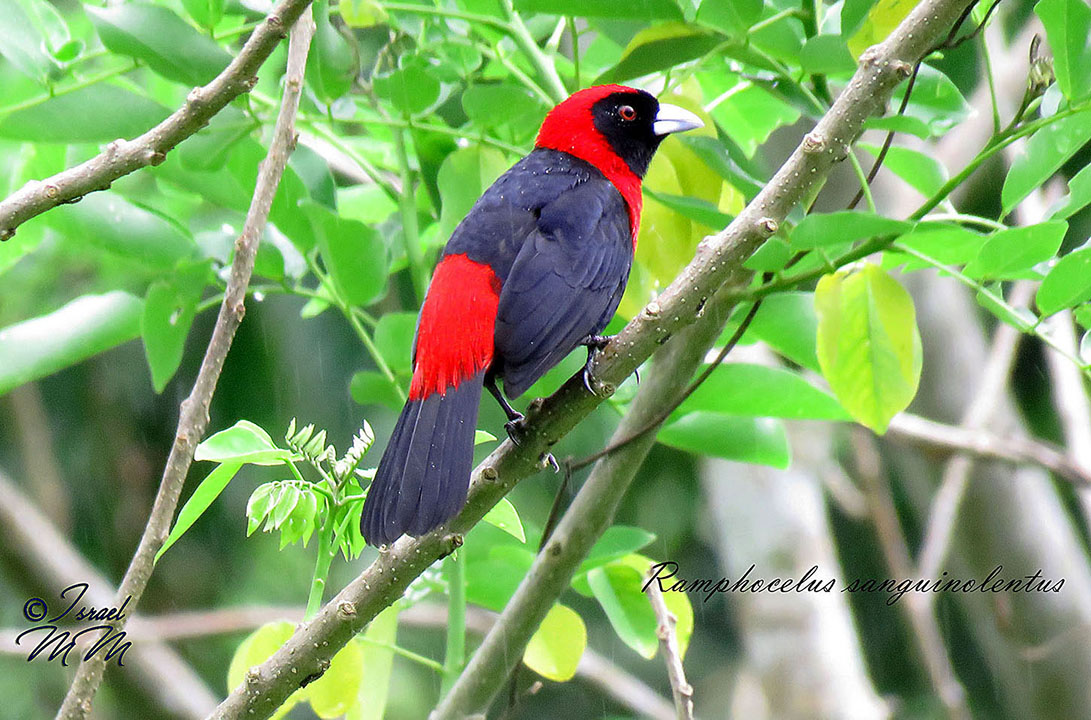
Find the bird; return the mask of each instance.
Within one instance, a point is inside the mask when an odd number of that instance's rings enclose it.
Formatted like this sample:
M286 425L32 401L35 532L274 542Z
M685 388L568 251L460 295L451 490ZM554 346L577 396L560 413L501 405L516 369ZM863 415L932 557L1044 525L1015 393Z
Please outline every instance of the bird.
M600 334L612 318L624 293L635 251L642 206L641 182L658 147L667 135L704 126L697 114L662 102L647 91L621 85L600 85L577 91L546 113L532 151L507 170L484 192L449 237L422 303L412 350L412 375L408 396L368 490L361 514L361 533L370 546L387 546L404 534L419 537L451 519L465 505L472 466L475 432L483 389L488 389L506 413L508 435L518 444L523 417L506 398L517 398L548 370L581 345L588 349L585 383L594 352L609 340Z

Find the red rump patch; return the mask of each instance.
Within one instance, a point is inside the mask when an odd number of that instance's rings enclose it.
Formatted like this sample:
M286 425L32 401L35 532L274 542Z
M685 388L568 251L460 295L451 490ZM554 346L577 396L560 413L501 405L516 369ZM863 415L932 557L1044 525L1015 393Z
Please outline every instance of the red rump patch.
M637 239L642 205L641 180L612 148L607 140L594 126L592 106L601 99L615 93L637 93L633 88L620 85L601 85L578 91L550 111L545 118L536 141L536 147L556 150L568 153L590 163L600 170L621 194L627 205L634 247Z
M465 254L447 255L437 267L421 311L414 351L414 370L409 393L409 400L421 400L435 393L445 394L447 390L455 388L464 380L487 368L492 361L494 348L494 327L499 302L500 282L489 265L473 261Z

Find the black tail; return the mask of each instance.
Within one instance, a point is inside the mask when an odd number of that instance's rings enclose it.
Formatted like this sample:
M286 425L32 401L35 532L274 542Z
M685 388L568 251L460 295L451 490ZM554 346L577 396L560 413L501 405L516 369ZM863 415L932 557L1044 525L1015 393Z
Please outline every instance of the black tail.
M361 532L366 541L373 546L391 543L404 533L414 536L422 535L454 516L465 504L473 458L474 439L484 375L483 370L442 395L436 393L422 400L406 402L380 462L362 511Z

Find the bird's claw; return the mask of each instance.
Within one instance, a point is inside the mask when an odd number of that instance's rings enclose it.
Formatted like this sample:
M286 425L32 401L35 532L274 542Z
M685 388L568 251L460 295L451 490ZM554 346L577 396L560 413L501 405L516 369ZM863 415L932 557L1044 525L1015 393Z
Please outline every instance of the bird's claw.
M589 335L580 343L587 348L587 358L583 370L583 383L585 387L591 394L596 395L600 394L594 388L596 382L592 375L591 368L596 351L601 351L611 340L613 336L593 335Z
M612 339L613 336L598 335L589 335L580 343L590 349L601 350L606 347Z
M516 416L505 423L504 426L509 438L514 445L518 447L522 444L522 440L525 435L525 416L516 412Z
M551 467L555 473L559 473L561 468L557 460L553 454L548 452L542 454L539 459L539 466L543 469L547 467Z

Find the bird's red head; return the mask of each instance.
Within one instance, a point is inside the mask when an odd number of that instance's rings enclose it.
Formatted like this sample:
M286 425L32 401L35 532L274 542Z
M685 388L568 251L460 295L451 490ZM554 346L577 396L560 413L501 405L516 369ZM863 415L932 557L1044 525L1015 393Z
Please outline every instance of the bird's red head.
M538 134L536 146L569 153L595 166L615 185L626 201L629 210L632 232L635 242L642 203L641 181L659 144L669 133L701 127L702 123L698 117L678 107L660 104L654 96L644 91L621 85L601 85L578 91L552 109L547 115Z

